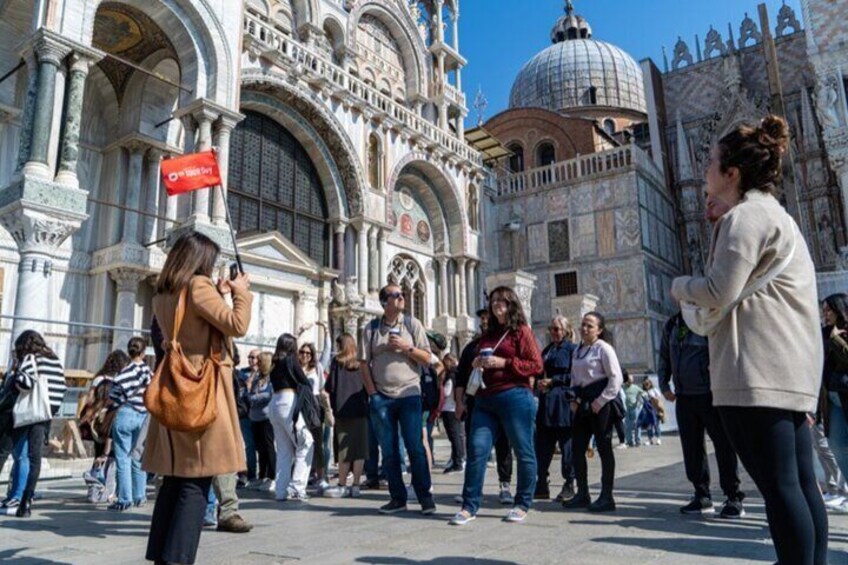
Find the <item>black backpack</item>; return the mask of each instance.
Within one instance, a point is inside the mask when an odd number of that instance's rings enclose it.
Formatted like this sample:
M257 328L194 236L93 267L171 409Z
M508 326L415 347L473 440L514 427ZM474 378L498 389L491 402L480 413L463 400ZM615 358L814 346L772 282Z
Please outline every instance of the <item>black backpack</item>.
M426 411L434 411L438 410L441 404L441 396L436 369L432 366L422 367L421 374L420 383L422 403L422 409Z

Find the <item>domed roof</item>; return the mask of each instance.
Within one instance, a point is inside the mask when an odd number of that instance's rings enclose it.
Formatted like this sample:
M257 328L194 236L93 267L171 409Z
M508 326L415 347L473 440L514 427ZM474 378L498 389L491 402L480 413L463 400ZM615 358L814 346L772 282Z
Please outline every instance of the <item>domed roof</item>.
M616 46L591 38L591 28L586 20L573 14L573 8L569 0L566 9L566 15L559 19L551 34L554 44L534 56L519 72L511 90L510 108L535 107L558 111L582 107L607 106L647 113L641 68L631 56Z

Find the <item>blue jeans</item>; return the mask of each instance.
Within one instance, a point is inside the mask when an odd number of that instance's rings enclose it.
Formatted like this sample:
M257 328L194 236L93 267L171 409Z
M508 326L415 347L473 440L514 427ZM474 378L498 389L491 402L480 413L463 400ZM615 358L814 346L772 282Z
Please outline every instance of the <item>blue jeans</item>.
M419 502L432 499L430 473L422 439L422 408L420 395L394 399L378 392L370 397L370 409L383 457L383 463L387 476L391 500L406 503L407 493L401 471L400 440L401 435L408 451L412 472L412 484Z
M217 523L217 498L213 488L209 488L209 493L207 499L207 504L205 513L204 518L205 523Z
M251 422L249 418L240 418L239 423L245 447L246 460L247 464L247 476L248 480L254 480L257 476L257 454L251 426Z
M638 406L632 408L628 407L626 410L625 421L625 431L626 443L630 446L639 445L641 442L641 430L637 424L638 416L640 410Z
M828 398L830 405L830 409L828 425L829 429L828 444L836 459L837 464L844 477L848 477L848 415L841 403L838 393L828 392Z
M141 469L141 464L140 460L131 456L132 451L139 438L147 416L147 413L141 413L128 406L119 407L112 429L112 437L116 468L116 477L118 502L125 504L130 503L139 503L145 500L146 475Z
M534 442L534 427L536 412L536 404L531 390L521 387L515 387L488 397L476 397L472 416L464 483L462 507L472 515L476 515L479 510L488 459L494 444L498 438L499 425L508 438L517 459L517 484L514 502L514 506L526 511L530 509L537 480L537 464Z
M13 464L10 477L11 477L8 495L11 498L19 500L22 498L29 472L28 437L25 435L18 440L13 449Z

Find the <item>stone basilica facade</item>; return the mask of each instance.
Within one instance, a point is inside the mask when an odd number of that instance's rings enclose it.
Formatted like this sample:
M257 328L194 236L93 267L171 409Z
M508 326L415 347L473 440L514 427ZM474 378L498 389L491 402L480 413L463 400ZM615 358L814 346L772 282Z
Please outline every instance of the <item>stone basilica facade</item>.
M43 331L71 368L96 370L110 348L123 346L133 330L149 327L154 279L164 260L167 241L187 228L206 232L231 253L227 220L233 223L256 296L252 325L243 347L273 343L277 335L320 320L355 333L380 309L375 290L391 279L403 288L413 314L460 342L472 335L480 288L480 196L485 173L480 154L464 141L465 97L462 92L457 0L257 0L209 3L205 0L8 0L0 4L0 74L0 126L0 260L2 296L0 331L0 363L7 362L11 337L31 326ZM168 198L158 180L161 158L216 147L225 183L223 189ZM319 343L324 337L315 326L305 336Z
M654 370L661 326L676 307L667 293L673 276L703 270L711 231L703 220L704 160L711 142L741 121L755 121L770 111L787 116L794 134L780 195L801 226L815 257L822 293L848 288L844 248L848 248L848 38L845 2L803 0L800 15L785 6L770 15L763 5L725 33L711 27L702 42L679 40L666 62L640 61L597 36L570 2L551 32L551 45L529 60L516 77L507 110L489 119L483 129L508 147L510 156L483 164L483 155L465 141L466 100L462 87L458 0L252 0L211 3L206 0L0 0L0 137L0 365L7 362L12 336L31 326L44 332L72 369L96 370L108 351L150 323L153 286L170 239L188 228L208 233L231 255L228 222L233 223L256 296L252 326L242 346L271 345L278 334L318 321L356 334L380 308L375 291L389 280L403 287L410 312L460 345L472 336L483 290L504 283L518 288L542 342L549 317L559 311L574 320L595 307L607 315L623 364L636 373ZM160 159L215 146L225 181L221 189L168 198L159 183ZM304 337L320 343L324 336L315 326Z
M738 26L730 25L726 34L710 26L703 45L697 36L692 50L683 38L677 41L671 62L663 61L663 71L651 59L638 62L617 47L594 37L592 28L570 2L551 32L551 45L528 61L515 79L508 109L490 119L484 127L513 153L495 166L496 181L486 194L492 205L485 208L487 232L484 256L497 258L499 269L513 269L526 297L532 295L533 324L541 340L550 317L558 311L574 320L595 307L607 316L622 363L633 372L653 372L663 323L677 308L669 293L671 280L680 273L703 272L712 232L704 219L704 175L710 145L740 122L755 123L770 111L787 117L792 131L792 146L786 162L780 197L801 227L815 258L821 294L848 289L846 226L848 215L848 96L848 32L842 23L848 15L848 3L823 0L802 0L802 15L783 4L773 19L762 4Z

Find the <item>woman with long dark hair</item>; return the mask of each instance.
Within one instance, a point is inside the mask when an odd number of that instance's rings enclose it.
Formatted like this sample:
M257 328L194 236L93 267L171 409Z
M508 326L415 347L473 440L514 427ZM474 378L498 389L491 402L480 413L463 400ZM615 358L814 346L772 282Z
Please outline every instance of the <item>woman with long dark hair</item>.
M301 343L298 352L298 358L305 375L312 386L313 394L316 398L316 402L320 402L320 395L325 385L325 371L328 367L331 359L332 341L328 330L324 322L318 321L315 325L321 327L325 337L322 351L319 359L314 343L309 342ZM328 469L330 456L330 427L322 423L322 427L311 430L314 442L312 468L319 493L330 486L326 479L326 473ZM300 331L302 332L311 327L307 325Z
M577 485L577 491L573 498L563 501L563 507L570 509L584 508L596 512L614 511L616 507L613 496L615 462L612 445L612 434L615 420L621 417L614 404L618 399L623 379L622 370L608 334L604 317L599 312L590 312L583 316L580 328L581 343L574 351L572 357L572 386L576 396L572 403L572 453ZM588 474L586 454L594 435L601 461L601 494L595 502L591 501L588 486Z
M356 341L352 334L342 333L337 339L337 355L332 361L325 389L329 396L335 423L334 430L336 450L338 458L338 486L324 491L324 496L335 498L348 497L358 497L360 493L360 480L368 453L368 416L369 412L368 395L364 385ZM347 475L350 470L353 474L353 484L347 485Z
M152 517L146 557L157 563L194 563L213 475L235 474L246 466L232 382L233 361L227 352L232 349L227 344L232 336L245 336L250 323L252 299L247 274L238 274L234 280L219 280L217 284L211 279L220 251L219 246L202 233L190 232L179 237L170 251L157 282L153 310L165 340L160 345L167 349L171 340L178 340L185 355L198 370L211 355L220 356L221 366L217 376L216 419L202 432L182 432L167 428L155 418L151 417L142 464L144 470L162 475L163 482L158 494ZM185 298L185 313L179 335L174 335L175 314L182 294ZM231 294L233 307L227 304L224 294Z
M518 462L518 478L513 507L503 520L510 522L522 522L531 508L537 473L537 465L533 442L533 433L536 405L532 390L532 382L543 371L543 364L535 337L526 319L520 300L515 291L508 287L498 287L491 292L489 298L490 326L478 343L478 354L472 365L483 370L483 385L477 393L472 417L461 509L449 522L454 525L464 525L475 518L480 505L488 458L501 428L505 431Z
M824 342L824 360L823 383L827 395L822 399L824 423L829 446L835 457L838 466L844 476L848 476L848 294L838 293L826 297L822 303L822 315L825 325L822 331Z
M788 147L790 135L785 119L768 115L756 127L740 126L721 138L712 149L706 173L707 194L725 203L729 209L715 224L706 277L683 277L673 280L672 295L686 304L684 312L699 308L702 330L709 335L711 385L712 396L733 447L764 498L771 535L780 564L815 565L827 563L827 517L814 472L812 442L806 414L816 412L822 373L823 343L816 329L820 322L815 267L801 231L776 197L782 174L782 157Z
M47 344L41 334L33 330L26 330L19 335L14 344L14 364L13 369L15 384L23 395L46 381L51 415L45 420L21 426L16 422L12 437L14 445L19 445L22 441L26 440L29 469L21 498L15 514L18 518L31 516L32 498L40 475L43 446L50 428L50 421L59 411L64 394L67 389L63 367L57 356Z
M273 394L269 407L269 418L273 427L276 446L276 478L275 483L276 497L277 501L307 501L308 497L306 491L313 454L314 440L310 431L299 414L297 406L297 394L299 386L312 387L306 377L297 358L298 347L296 338L292 334L284 333L278 338L274 355L274 364L270 376Z

